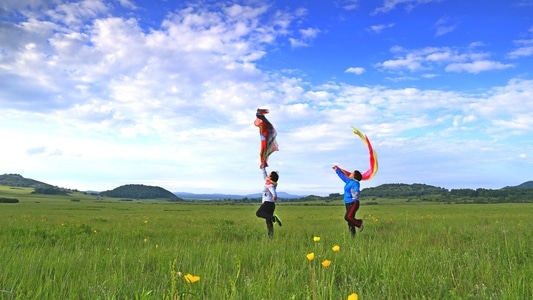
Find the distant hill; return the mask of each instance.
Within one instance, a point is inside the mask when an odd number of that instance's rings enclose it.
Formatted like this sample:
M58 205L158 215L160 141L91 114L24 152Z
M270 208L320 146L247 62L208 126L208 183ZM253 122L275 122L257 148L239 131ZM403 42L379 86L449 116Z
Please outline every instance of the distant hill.
M424 184L402 184L396 183L398 184L385 184L375 187L368 188L364 188L361 192L365 197L371 196L376 197L408 197L413 196L436 195L440 195L448 193L447 189Z
M304 197L306 196L290 194L285 192L279 191L281 192L277 192L278 198L285 199L295 199ZM248 198L260 198L262 197L262 193L256 193L254 194L249 194L245 196Z
M150 186L139 184L128 184L116 188L112 190L101 192L100 194L104 196L116 198L144 199L167 199L170 201L177 201L184 200L167 190L160 187L154 186Z
M224 200L228 199L235 200L241 200L246 198L249 199L258 199L262 197L262 193L249 194L245 195L225 194L218 193L204 194L199 194L183 192L175 192L174 194L184 199L201 200ZM296 199L304 197L304 196L295 195L289 194L285 192L278 192L278 197L281 199Z
M384 184L376 187L366 188L362 190L363 197L417 197L431 195L439 195L441 196L449 194L456 195L485 195L488 193L502 197L518 194L523 195L529 195L533 186L533 181L528 181L516 186L507 186L503 188L494 190L481 188L475 189L456 189L448 190L444 188L419 183L411 184L396 183L394 184ZM200 194L180 192L173 193L160 187L135 184L129 184L107 191L99 193L105 196L117 198L142 199L167 199L171 201L180 201L184 199L199 200L224 200L228 199L232 200L261 199L261 193L242 195L214 193L210 194ZM4 186L19 187L29 187L35 189L34 193L47 194L67 194L73 191L66 188L61 188L39 181L27 178L17 174L5 174L0 176L0 185ZM295 195L282 192L277 192L280 199L298 200L314 195ZM335 193L325 198L337 197L341 197ZM100 192L91 192L91 194L97 194ZM527 191L520 191L523 189Z
M525 182L519 185L515 186L508 186L503 189L521 188L533 188L533 181L528 181L526 182Z
M229 194L214 193L208 194L200 193L200 194L185 192L175 192L174 194L179 197L184 199L205 200L209 200L236 199L242 199L246 196L241 195Z
M25 187L34 188L33 194L58 195L68 195L70 191L66 189L57 187L46 183L31 179L25 178L18 174L5 174L0 176L0 185L15 187Z
M46 183L31 179L25 178L22 176L18 174L2 174L4 175L0 175L0 185L15 187L52 187L52 185L46 184Z
M370 196L375 197L407 197L416 196L439 195L444 195L451 191L444 188L429 185L416 183L414 184L405 184L398 183L394 184L384 184L376 187L368 188L364 188L361 193L366 197ZM476 189L478 190L501 191L508 189L533 189L533 181L528 181L516 186L508 186L501 189L492 190L488 189ZM468 190L474 191L474 189L452 189L453 192Z

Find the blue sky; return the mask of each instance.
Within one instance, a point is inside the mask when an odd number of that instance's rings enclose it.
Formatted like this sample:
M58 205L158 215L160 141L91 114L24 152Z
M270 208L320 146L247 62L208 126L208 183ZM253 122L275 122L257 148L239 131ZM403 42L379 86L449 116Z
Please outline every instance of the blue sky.
M362 183L363 188L389 183L423 183L446 188L500 188L533 180L533 0L489 1L430 0L332 1L116 1L4 0L0 5L0 135L3 144L0 165L0 173L16 173L58 186L82 190L105 190L132 183L160 186L173 192L248 194L260 191L263 182L259 168L259 133L253 124L256 107L270 108L269 118L278 131L279 152L272 154L269 168L280 172L279 190L295 194L325 195L342 191L342 184L331 168L334 163L348 169L368 170L368 154L363 143L350 131L353 125L369 137L379 157L379 171L373 179Z

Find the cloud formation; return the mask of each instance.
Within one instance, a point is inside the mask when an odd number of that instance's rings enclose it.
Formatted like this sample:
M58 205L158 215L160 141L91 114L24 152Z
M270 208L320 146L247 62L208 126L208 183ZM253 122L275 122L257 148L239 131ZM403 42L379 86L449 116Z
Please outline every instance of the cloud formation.
M490 54L470 47L464 48L436 47L430 47L411 50L396 46L391 49L391 53L396 57L374 65L377 67L389 71L404 71L417 72L434 70L443 67L445 72L462 72L475 73L512 68L514 64L505 63L489 60Z
M410 44L395 38L402 27L388 19L360 24L358 30L346 31L344 21L319 23L310 21L313 15L311 9L261 2L233 4L215 2L181 4L154 16L141 2L90 0L76 2L60 1L7 1L0 5L0 16L7 21L0 23L0 135L12 146L5 148L0 164L4 173L14 173L61 186L80 189L103 190L129 183L154 184L173 191L252 193L259 191L262 179L258 168L259 135L253 123L256 108L265 107L271 110L269 118L276 127L281 151L272 154L271 166L280 171L280 190L298 194L326 194L339 191L340 184L332 172L331 165L337 163L344 167L366 169L368 163L365 148L350 131L355 126L370 137L380 160L380 172L367 186L399 182L420 182L449 188L472 187L499 187L528 180L525 170L533 164L530 145L524 140L533 133L531 118L533 82L522 58L530 56L530 36L509 36L509 50L497 51L488 43L474 39L460 45ZM435 1L385 1L376 11L391 15L399 5L409 9ZM342 13L361 14L358 1L344 1L337 4ZM463 82L474 82L477 88L462 88ZM324 79L321 75L333 69L336 75ZM384 40L377 48L376 35ZM490 75L505 78L497 82ZM372 16L373 7L364 12ZM431 24L439 24L436 16Z

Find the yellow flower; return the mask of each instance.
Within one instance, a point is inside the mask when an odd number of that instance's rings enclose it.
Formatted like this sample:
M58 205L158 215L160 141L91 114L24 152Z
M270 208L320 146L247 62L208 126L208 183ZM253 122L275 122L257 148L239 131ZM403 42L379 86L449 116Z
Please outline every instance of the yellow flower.
M314 253L310 253L306 255L307 259L310 261L314 260L315 255Z
M314 237L313 238L314 243L315 242L319 242L320 241L320 237L316 236Z
M340 250L340 246L336 245L332 247L332 250L335 252L339 252Z
M147 238L144 238L143 242L144 241L145 244L147 242Z
M353 293L349 295L347 299L350 300L358 300L358 295L355 293Z
M331 265L331 261L326 259L327 260L325 260L321 263L323 267L327 268L328 267Z
M198 276L193 275L188 273L189 274L184 275L185 280L189 283L194 283L200 280L200 277Z

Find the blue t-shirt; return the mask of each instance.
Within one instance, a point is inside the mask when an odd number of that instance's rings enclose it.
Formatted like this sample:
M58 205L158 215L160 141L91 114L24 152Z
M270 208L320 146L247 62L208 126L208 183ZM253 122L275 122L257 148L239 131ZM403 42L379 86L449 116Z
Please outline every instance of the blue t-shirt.
M359 200L360 188L360 183L356 180L345 176L340 169L336 168L338 169L335 170L340 179L344 182L345 182L344 191L344 203L347 204L354 202Z

